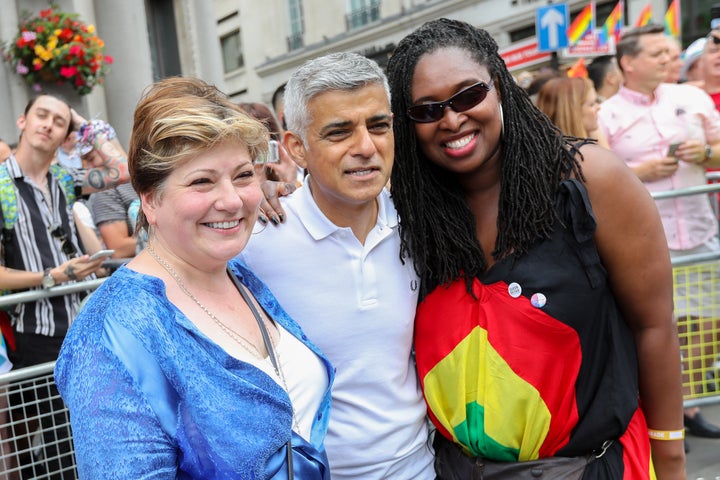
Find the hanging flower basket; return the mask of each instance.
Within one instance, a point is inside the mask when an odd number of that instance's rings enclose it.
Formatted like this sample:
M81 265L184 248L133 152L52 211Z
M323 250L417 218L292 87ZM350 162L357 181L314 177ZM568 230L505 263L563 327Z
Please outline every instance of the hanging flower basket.
M87 25L78 19L78 14L59 11L57 6L52 4L51 8L41 11L38 16L31 16L21 21L17 35L12 42L7 43L0 48L4 58L12 67L34 90L39 91L42 83L53 84L68 84L80 95L85 95L91 92L95 85L102 83L110 65L113 61L112 57L104 55L104 41L97 36L93 25Z

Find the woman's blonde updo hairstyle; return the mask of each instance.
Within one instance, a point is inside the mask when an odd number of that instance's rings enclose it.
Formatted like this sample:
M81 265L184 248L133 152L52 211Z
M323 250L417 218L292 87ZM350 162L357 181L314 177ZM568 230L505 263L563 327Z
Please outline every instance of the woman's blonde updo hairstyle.
M130 141L128 156L129 169L133 186L138 194L160 192L165 180L176 167L183 162L199 155L217 145L229 142L236 142L240 148L246 147L253 159L267 152L268 130L263 124L249 116L214 86L195 78L174 77L162 80L150 86L144 93L135 110L133 128ZM148 229L149 225L141 209L138 216L137 229Z

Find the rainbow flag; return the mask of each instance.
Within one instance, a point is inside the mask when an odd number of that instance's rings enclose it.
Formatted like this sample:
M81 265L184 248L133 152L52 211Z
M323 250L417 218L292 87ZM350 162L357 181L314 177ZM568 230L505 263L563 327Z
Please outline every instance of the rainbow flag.
M579 77L580 78L588 78L588 72L586 66L584 57L580 57L567 71L567 76L571 78Z
M638 18L635 23L634 27L638 27L646 25L652 22L652 4L647 4L642 10Z
M580 12L573 21L567 31L569 43L571 46L576 44L585 37L588 33L592 33L594 30L594 2L592 2Z
M623 2L619 1L610 13L603 26L604 38L607 39L614 35L616 45L619 40L621 35L623 24Z
M664 17L664 22L665 30L666 34L675 38L680 38L680 4L679 0L673 0L667 10Z

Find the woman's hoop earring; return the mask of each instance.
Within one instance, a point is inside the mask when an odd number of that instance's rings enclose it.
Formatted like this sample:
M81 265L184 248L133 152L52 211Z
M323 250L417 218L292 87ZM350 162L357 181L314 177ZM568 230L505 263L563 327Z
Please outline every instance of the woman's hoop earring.
M251 232L252 235L254 235L262 233L267 226L267 220L264 222L260 220L260 216L265 217L265 212L261 209L259 209L258 219L256 221Z
M251 233L251 235L255 235L259 234L263 232L267 226L267 224L262 224L264 223L257 221L259 222L256 222Z
M502 105L503 104L499 103L499 113L501 124L501 133L500 138L503 139L504 139L504 117L503 112Z

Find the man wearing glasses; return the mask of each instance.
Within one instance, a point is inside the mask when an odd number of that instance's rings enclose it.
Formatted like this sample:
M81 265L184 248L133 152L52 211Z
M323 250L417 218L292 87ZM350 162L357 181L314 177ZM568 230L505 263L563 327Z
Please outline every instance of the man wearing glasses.
M63 99L50 94L41 94L28 102L24 113L16 120L21 133L17 149L0 167L4 185L0 190L0 201L17 207L0 209L2 264L0 268L0 289L13 291L48 288L65 282L82 280L89 277L101 266L103 259L90 260L84 253L72 212L72 201L76 184L85 193L102 190L129 180L126 157L119 145L108 141L105 134L94 135L89 131L96 152L88 155L88 169L73 180L71 174L52 165L56 150L74 128L79 128L83 120ZM84 292L49 297L16 305L13 312L16 348L10 357L16 369L55 360L68 328L77 313ZM69 443L57 444L63 434L45 430L45 446L69 452ZM45 451L46 458L57 455L57 451ZM12 400L28 403L28 398ZM41 404L40 409L49 409L49 405Z

